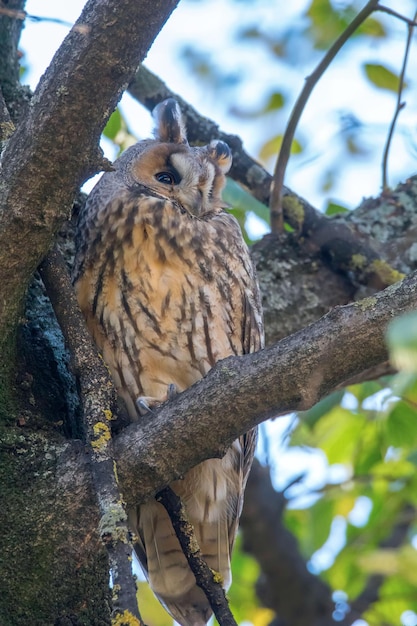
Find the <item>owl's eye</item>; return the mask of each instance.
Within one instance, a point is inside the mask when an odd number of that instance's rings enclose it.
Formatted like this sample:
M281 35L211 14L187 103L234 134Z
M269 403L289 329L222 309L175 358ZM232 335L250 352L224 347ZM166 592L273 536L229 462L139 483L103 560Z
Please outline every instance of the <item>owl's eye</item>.
M180 179L172 172L168 172L164 171L166 172L160 172L155 175L155 177L158 181L159 182L167 185L171 185L178 184Z

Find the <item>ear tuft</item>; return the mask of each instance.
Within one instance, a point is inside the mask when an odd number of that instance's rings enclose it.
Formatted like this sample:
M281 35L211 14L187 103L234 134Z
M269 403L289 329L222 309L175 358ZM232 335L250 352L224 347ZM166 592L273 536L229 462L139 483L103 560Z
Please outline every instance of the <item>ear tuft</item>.
M155 138L162 142L182 144L187 144L186 130L179 105L175 99L170 98L163 101L156 106L153 111L153 115L156 123L154 134L155 134Z
M232 155L230 147L225 142L218 140L214 140L210 142L209 147L207 147L210 157L215 161L225 175L229 171L232 164Z

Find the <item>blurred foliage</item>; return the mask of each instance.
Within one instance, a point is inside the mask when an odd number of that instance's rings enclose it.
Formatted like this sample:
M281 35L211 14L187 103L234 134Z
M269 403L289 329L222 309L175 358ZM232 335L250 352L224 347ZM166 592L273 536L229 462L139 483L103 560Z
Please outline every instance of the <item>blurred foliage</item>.
M377 601L370 605L364 617L370 626L392 626L400 624L403 612L417 612L417 549L416 536L417 482L417 314L410 314L395 320L388 332L388 342L395 362L406 366L406 370L384 380L368 382L350 387L344 392L336 392L300 416L300 421L291 439L291 445L325 451L329 469L328 478L316 494L317 498L313 505L307 508L297 508L296 502L287 509L286 524L297 536L301 549L314 568L314 552L327 549L329 566L321 566L317 570L333 589L344 591L350 602L364 591L371 575L380 575L384 577ZM335 548L333 525L336 519L343 522L342 550ZM336 482L330 480L332 466L344 467L344 478ZM392 542L400 527L404 528L402 540Z
M399 76L381 64L367 63L363 65L365 73L369 81L378 88L383 89L397 93L399 88L400 80ZM407 83L404 81L403 88L407 88Z

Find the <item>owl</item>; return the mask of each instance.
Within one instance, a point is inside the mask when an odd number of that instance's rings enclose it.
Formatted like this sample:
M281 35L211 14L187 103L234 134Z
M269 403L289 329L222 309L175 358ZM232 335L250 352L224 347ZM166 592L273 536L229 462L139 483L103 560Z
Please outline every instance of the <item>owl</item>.
M78 222L73 280L78 300L90 331L110 370L119 394L124 401L131 419L140 420L144 407L151 407L184 390L203 377L221 359L258 350L263 347L263 327L259 291L253 265L237 221L225 209L221 194L231 163L231 149L221 140L202 147L189 147L179 105L169 98L157 106L154 112L156 123L155 138L141 141L127 150L114 162L114 171L105 173L91 193ZM230 559L242 505L242 496L254 453L256 432L252 431L235 441L222 459L210 459L198 465L170 486L182 499L207 564L221 576L226 591L231 583ZM153 591L174 619L184 626L203 626L211 616L211 607L188 566L164 507L154 500L128 510L129 523L135 538L135 550Z

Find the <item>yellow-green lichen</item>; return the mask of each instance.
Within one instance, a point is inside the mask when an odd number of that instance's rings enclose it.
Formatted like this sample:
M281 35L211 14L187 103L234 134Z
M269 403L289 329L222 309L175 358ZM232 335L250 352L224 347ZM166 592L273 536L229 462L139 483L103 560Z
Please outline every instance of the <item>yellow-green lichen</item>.
M107 510L102 516L99 523L99 531L100 535L107 543L110 539L113 541L121 541L126 544L128 541L126 525L127 517L121 501L119 501L107 509Z
M289 222L290 225L299 227L303 224L304 220L305 214L304 208L301 202L297 197L288 195L283 197L282 201L282 205L285 215L285 220Z
M351 258L351 269L354 270L361 270L366 266L367 260L365 256L359 253L355 254L353 254Z
M106 420L109 421L116 419L111 410L107 409L103 409L103 412Z
M121 613L117 614L116 616L112 618L112 626L141 626L140 620L136 617L130 612L130 611L126 610Z
M371 297L367 297L357 301L353 303L354 306L362 311L366 311L370 309L373 309L374 307L377 303L377 298L372 296Z
M381 259L375 259L370 265L370 271L375 272L384 284L387 286L391 285L401 280L406 276L404 274L393 268L385 261Z
M113 460L113 473L117 484L119 484L118 474L116 461Z
M111 438L111 432L109 428L105 423L101 422L97 422L93 427L94 438L91 443L91 445L94 449L99 450L105 447L108 442Z
M215 570L211 569L212 574L213 576L213 580L215 583L223 585L224 583L224 578L221 574L221 573Z
M1 123L0 124L0 135L1 141L6 141L12 135L15 130L15 128L14 124L10 121L5 121Z

